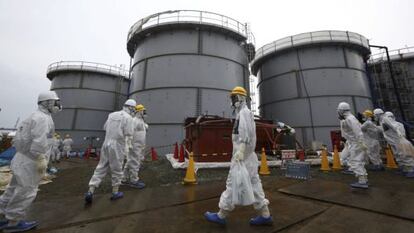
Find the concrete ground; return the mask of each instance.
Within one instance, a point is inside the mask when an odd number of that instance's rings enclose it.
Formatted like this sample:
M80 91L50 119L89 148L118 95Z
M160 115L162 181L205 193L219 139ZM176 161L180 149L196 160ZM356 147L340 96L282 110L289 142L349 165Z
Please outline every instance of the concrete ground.
M311 170L312 178L306 181L284 178L283 173L279 168L271 168L272 175L261 179L267 196L270 201L270 207L274 220L273 226L257 227L249 226L248 220L256 214L252 207L239 207L229 216L227 226L223 227L205 221L203 215L206 210L216 211L220 195L224 188L228 169L199 170L197 176L199 184L190 186L181 185L181 181L185 174L185 170L172 170L166 160L145 163L141 173L141 179L148 184L144 190L136 190L129 187L120 187L125 193L125 198L115 201L110 201L110 180L108 176L101 188L97 190L93 205L84 206L83 195L97 162L92 160L87 161L75 158L56 164L61 170L53 183L41 186L36 200L28 212L28 219L37 219L41 224L34 232L97 232L101 233L112 232L237 232L281 232L285 233L298 232L309 233L334 232L338 233L363 232L380 233L384 232L403 233L414 232L414 179L405 178L391 171L369 173L371 188L367 190L352 190L348 185L355 178L337 172L321 173L316 166Z

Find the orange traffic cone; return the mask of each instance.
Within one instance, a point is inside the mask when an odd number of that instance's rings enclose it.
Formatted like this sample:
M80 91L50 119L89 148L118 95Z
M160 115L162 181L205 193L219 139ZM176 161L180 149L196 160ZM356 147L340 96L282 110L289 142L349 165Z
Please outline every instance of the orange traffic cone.
M298 157L300 161L305 161L305 153L303 149L299 150L298 151L297 154L298 152Z
M185 153L183 144L181 144L179 154L179 158L178 162L182 163L183 162L185 161L184 157L184 153Z
M178 159L178 143L175 144L174 153L174 159Z
M195 169L193 156L193 152L191 152L189 158L189 163L187 168L185 177L183 181L183 184L197 184L195 173Z
M398 167L394 159L393 153L389 145L388 144L386 149L385 149L387 161L386 168L393 169L399 168Z
M158 160L158 157L157 153L153 147L151 147L151 153L152 161L154 161Z
M265 152L265 150L266 149L262 148L261 157L261 163L259 173L261 175L270 175L270 172L267 164L267 160Z
M329 166L329 162L327 156L327 152L325 148L322 150L321 161L321 166L320 170L323 171L329 171L332 169Z
M335 170L342 170L341 161L340 163L339 153L337 148L335 144L334 149L333 160L333 164L332 169Z

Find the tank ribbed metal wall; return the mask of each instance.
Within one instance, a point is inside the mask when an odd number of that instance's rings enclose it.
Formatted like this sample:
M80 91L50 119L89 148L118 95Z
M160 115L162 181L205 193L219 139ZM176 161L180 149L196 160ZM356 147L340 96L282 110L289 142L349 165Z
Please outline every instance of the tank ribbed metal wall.
M89 141L85 141L83 137L99 137L100 141L94 141L94 145L101 146L105 134L103 127L109 113L116 111L121 109L124 102L126 101L129 81L127 78L127 73L118 67L110 66L102 64L86 62L57 62L52 64L48 67L47 76L51 81L51 90L56 91L61 100L61 102L64 110L53 116L56 132L62 135L70 134L74 141L73 149L78 150L85 150L89 144Z
M142 19L132 26L129 33L127 46L129 54L133 59L130 96L146 106L150 128L147 137L147 144L158 148L177 142L181 142L184 138L183 122L186 117L193 117L202 114L216 115L230 117L232 112L229 99L229 91L236 86L244 86L248 90L248 58L245 50L246 34L246 26L228 17L209 12L193 11L170 11L152 15ZM171 147L167 147L161 153L171 152Z
M298 141L309 147L314 140L330 146L330 131L339 129L339 122L336 109L339 102L345 101L350 104L354 113L363 111L372 107L371 95L366 70L366 60L370 52L367 38L355 33L340 31L321 31L301 34L281 39L266 45L256 51L256 56L251 64L253 74L257 76L259 80L258 86L260 94L260 102L259 109L261 114L264 118L282 121L295 128Z

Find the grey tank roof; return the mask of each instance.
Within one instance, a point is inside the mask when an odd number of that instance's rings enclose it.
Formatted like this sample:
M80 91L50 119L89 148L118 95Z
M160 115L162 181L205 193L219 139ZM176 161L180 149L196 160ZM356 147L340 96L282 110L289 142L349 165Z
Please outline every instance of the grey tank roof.
M319 31L303 33L283 38L272 42L265 45L257 50L255 57L251 63L251 67L253 75L257 75L258 69L263 62L269 57L275 54L283 51L300 47L312 46L316 45L325 44L346 44L357 48L361 50L362 54L366 56L370 54L369 41L363 36L357 33L345 31L327 30L325 31Z
M47 69L47 76L49 80L52 80L57 73L64 72L78 71L89 72L100 73L128 79L128 71L121 67L104 64L100 63L81 61L59 61L61 62L56 62L49 65Z
M248 38L246 25L232 18L219 14L207 11L189 10L171 10L153 14L139 20L130 28L127 38L127 49L130 56L133 57L138 43L145 38L151 33L162 30L170 30L176 28L209 28L210 30L219 31L233 37L238 40L244 41Z

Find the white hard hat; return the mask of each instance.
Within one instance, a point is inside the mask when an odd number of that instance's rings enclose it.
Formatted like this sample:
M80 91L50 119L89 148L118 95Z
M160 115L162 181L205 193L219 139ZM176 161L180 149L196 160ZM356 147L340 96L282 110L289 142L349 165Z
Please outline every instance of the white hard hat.
M384 114L384 111L382 109L378 108L376 109L374 109L373 114L376 115Z
M134 107L137 105L135 100L133 99L128 99L124 104L125 106L129 106Z
M340 102L338 105L337 110L348 111L350 111L350 105L348 103L344 102Z
M50 100L59 100L59 98L56 93L55 91L47 91L40 93L38 96L38 103L43 101Z

